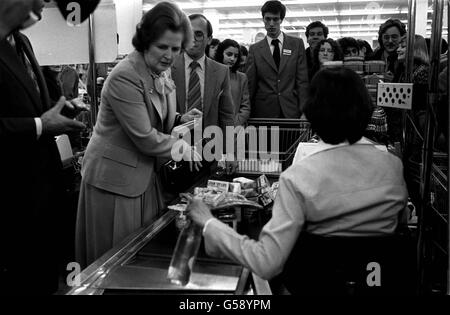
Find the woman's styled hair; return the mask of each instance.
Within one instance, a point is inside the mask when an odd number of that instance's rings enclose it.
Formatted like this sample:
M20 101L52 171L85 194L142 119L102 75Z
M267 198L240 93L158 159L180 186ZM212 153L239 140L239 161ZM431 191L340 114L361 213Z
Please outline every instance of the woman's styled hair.
M430 65L430 60L429 56L426 42L425 38L420 35L416 34L415 36L414 49L414 58L415 62L427 65Z
M182 32L183 36L182 49L187 49L192 45L193 39L192 31L190 21L183 11L182 12L176 4L169 2L161 2L143 15L141 22L137 25L135 34L133 38L132 43L136 50L140 52L143 52L149 48L151 44L155 42L164 34L166 30L170 30L174 32Z
M333 61L336 61L343 60L343 53L341 48L339 44L334 40L330 38L329 38L321 40L313 51L313 64L318 66L319 69L320 67L320 63L318 58L321 46L325 43L329 43L331 46L333 50L334 54Z
M404 23L397 19L388 19L387 21L382 24L379 28L378 35L378 40L380 49L384 49L383 41L382 39L383 35L389 28L393 27L397 27L398 31L399 29L400 36L403 36L406 32L406 27Z
M223 64L224 56L224 52L227 48L232 47L234 47L238 49L238 55L237 59L235 63L230 69L231 72L235 73L238 69L240 67L241 59L241 52L240 45L235 41L231 39L225 39L225 40L221 42L218 46L218 47L215 60L218 62Z
M364 134L371 116L373 109L370 96L360 76L353 71L347 68L321 69L313 78L311 83L309 92L310 96L304 108L304 113L311 124L311 128L316 132L323 141L329 144L337 144L347 141L352 144L360 140Z

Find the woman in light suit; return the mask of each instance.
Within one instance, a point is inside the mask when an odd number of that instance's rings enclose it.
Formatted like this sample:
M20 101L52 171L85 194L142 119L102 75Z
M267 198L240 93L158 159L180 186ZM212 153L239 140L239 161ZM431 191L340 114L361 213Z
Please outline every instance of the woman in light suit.
M176 5L163 1L146 13L137 28L132 44L137 49L116 66L106 81L102 94L102 100L94 132L86 151L83 162L81 187L79 200L76 231L76 252L77 260L83 267L87 266L121 241L132 232L156 219L163 208L163 203L157 171L157 158L168 159L172 157L172 147L182 148L185 160L193 161L192 157L196 155L189 145L170 135L171 130L178 121L185 122L202 113L194 110L182 116L176 114L176 97L175 86L166 70L170 68L176 56L191 43L192 32L188 18ZM195 161L194 166L198 169L199 163Z
M230 39L227 39L220 43L219 43L216 54L216 61L230 67L230 74L231 90L233 101L235 107L234 111L235 115L235 126L241 126L245 125L250 115L251 110L250 103L248 85L248 80L246 74L238 71L241 61L241 52L239 44L235 41Z

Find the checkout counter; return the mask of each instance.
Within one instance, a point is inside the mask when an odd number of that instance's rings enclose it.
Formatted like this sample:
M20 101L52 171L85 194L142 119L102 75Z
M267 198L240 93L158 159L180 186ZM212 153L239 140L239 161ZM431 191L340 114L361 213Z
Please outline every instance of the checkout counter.
M248 295L271 295L272 291L268 281L263 280L242 266L229 260L210 257L205 253L203 240L189 282L185 287L171 283L167 276L169 266L179 233L176 222L179 211L168 210L165 214L152 224L137 231L88 267L80 275L80 285L71 289L69 295L137 294L225 294ZM263 174L267 175L268 185L277 182L281 171L290 166L299 143L309 141L312 135L309 123L303 120L287 119L280 120L253 119L248 122L256 130L262 127L277 127L266 133L267 139L271 139L270 132L274 132L280 143L277 147L280 156L279 165L272 165L253 160L246 160L239 163L238 173L231 177L217 171L217 165L204 168L195 176L172 161L164 168L165 187L171 187L178 192L193 192L195 187L207 187L207 180L214 179L232 182L234 177L244 177L255 180ZM247 235L256 240L264 224L271 218L271 204L266 204L263 210L239 208L235 209L236 220L232 223L239 233ZM168 205L178 204L180 197L176 194L165 200L172 200ZM191 185L185 185L184 179L190 178ZM255 143L259 143L259 138L254 138Z
M202 241L189 282L185 287L171 283L167 276L169 266L179 233L176 222L179 212L174 210L168 210L159 219L150 225L135 232L117 246L109 251L81 272L79 285L67 292L68 295L103 295L112 294L116 295L141 294L157 295L162 294L192 295L199 294L244 295L268 295L272 293L268 282L251 273L248 269L227 259L217 259L207 255ZM238 225L238 232L247 234L251 237L256 237L265 222L259 215L257 219L249 220L242 216L242 220ZM211 168L201 174L199 181L186 191L192 192L195 187L206 186L207 179L211 179ZM175 204L179 201L178 197L170 204Z

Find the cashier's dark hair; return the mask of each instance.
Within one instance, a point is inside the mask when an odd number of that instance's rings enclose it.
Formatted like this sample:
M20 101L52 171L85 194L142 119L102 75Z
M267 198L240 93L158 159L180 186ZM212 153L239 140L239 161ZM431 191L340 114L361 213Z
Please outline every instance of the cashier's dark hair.
M164 34L166 30L170 30L174 32L182 32L183 34L182 49L188 49L193 43L191 25L189 19L184 12L180 10L176 4L168 2L161 2L143 15L141 22L137 25L135 34L133 38L132 43L136 50L140 52L144 52L149 48L151 44L155 42Z
M351 145L360 140L365 132L373 110L371 99L365 86L360 76L350 69L345 68L321 69L313 78L310 87L310 96L305 106L304 111L306 117L311 124L311 127L325 143L332 144L338 144L347 140Z

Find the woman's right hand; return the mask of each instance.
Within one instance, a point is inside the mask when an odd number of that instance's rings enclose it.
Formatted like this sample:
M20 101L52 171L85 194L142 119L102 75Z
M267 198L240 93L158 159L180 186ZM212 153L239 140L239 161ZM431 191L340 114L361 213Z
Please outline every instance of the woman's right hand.
M195 119L198 119L202 117L202 112L199 110L195 108L193 108L193 109L181 116L180 122L184 124L185 123L191 121Z
M195 147L190 147L189 145L189 149L185 150L184 153L182 160L190 162L189 163L191 173L194 169L198 172L202 166L201 162L202 158L200 154L196 151Z

